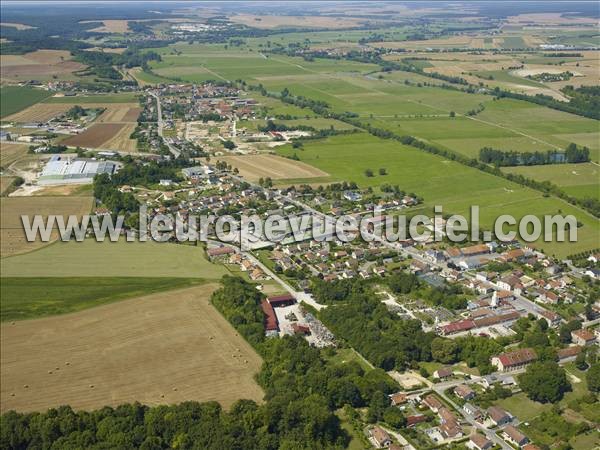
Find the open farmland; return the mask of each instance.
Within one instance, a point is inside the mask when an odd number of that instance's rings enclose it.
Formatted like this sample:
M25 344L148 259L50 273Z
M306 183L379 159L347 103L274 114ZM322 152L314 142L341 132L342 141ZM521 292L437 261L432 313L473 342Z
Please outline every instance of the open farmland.
M483 227L491 227L495 218L500 214L513 214L517 219L527 214L541 216L545 214L557 214L559 210L564 214L573 214L584 225L578 229L578 241L574 243L547 243L537 242L537 246L559 256L565 256L577 251L597 247L598 220L581 210L573 207L562 201L551 197L544 197L541 193L518 185L509 181L418 150L392 141L382 140L366 134L346 136L338 136L305 144L302 153L297 151L290 146L278 147L278 153L287 156L298 153L302 161L329 173L332 179L338 181L354 181L361 187L377 187L384 183L395 184L407 192L414 192L425 199L425 209L442 204L444 213L469 214L469 205L480 206L480 221ZM388 175L367 177L363 171L370 169L376 172L380 168L385 168Z
M3 86L0 89L0 96L2 100L0 103L0 118L4 119L5 117L22 110L48 97L51 93L41 90L27 87Z
M504 168L504 171L520 174L530 178L542 181L549 181L563 188L568 194L582 198L586 197L600 199L600 166L592 163L581 163L579 164L563 164L532 166L528 166Z
M46 99L44 103L65 103L73 105L113 103L135 103L137 100L137 93L126 92L124 93L120 93L108 94L67 96L57 95Z
M37 28L31 26L19 23L6 22L2 22L1 21L0 26L12 27L18 30L24 30Z
M0 223L0 246L2 258L12 255L29 251L48 245L38 237L34 242L27 242L20 215L28 215L32 221L34 215L41 215L45 219L50 214L67 216L72 214L79 217L90 212L92 205L92 198L88 196L73 197L65 196L55 197L12 197L0 199L1 218ZM51 241L58 239L58 232L55 228L51 235ZM5 260L3 259L2 268L2 274L5 275ZM47 265L49 260L45 260Z
M280 55L265 55L261 53L238 49L232 50L227 50L221 45L194 45L184 46L179 44L156 50L162 54L162 61L149 63L153 72L162 77L176 77L187 82L199 82L212 79L231 80L238 79L242 73L244 78L262 81L274 77L281 82L290 81L287 77L300 76L310 76L323 79L319 74L355 72L367 72L377 69L377 65L350 61L322 59L307 62L303 58Z
M70 109L72 105L64 104L37 103L21 111L4 118L8 121L25 123L32 122L46 122L64 113Z
M2 275L9 277L133 277L171 277L217 279L227 272L222 266L206 261L203 248L197 246L150 242L126 242L122 239L118 242L97 242L91 239L87 239L82 242L58 242L43 249L35 252L3 259ZM47 198L33 197L32 201L40 201Z
M2 299L0 306L0 317L2 322L20 320L24 320L74 312L126 299L168 290L187 287L202 283L204 279L194 278L154 277L78 277L2 277L0 287Z
M91 108L98 107L102 107L106 109L98 119L98 122L103 123L135 123L141 111L141 108L134 104L120 104L108 103L110 104L86 105Z
M89 30L93 32L108 33L125 33L129 31L128 20L102 20L98 21L84 21L80 23L94 23L99 22L103 25Z
M0 75L3 80L12 80L16 81L20 80L37 79L51 79L55 78L68 79L75 78L73 73L84 69L87 67L79 62L71 60L70 52L62 50L39 50L21 55L4 55L0 56L0 62L1 68Z
M240 175L252 182L256 182L260 178L270 177L274 180L323 177L327 177L328 173L307 164L278 156L272 155L248 155L246 156L227 156L217 158L236 168L238 168Z
M137 152L137 141L134 139L130 139L130 135L132 134L135 129L136 125L132 123L124 125L114 136L105 142L101 145L105 148L121 152Z
M28 148L28 144L18 144L2 142L0 145L0 166L4 168L8 167L10 165L22 157L27 154Z
M3 195L7 189L11 186L12 183L15 179L15 177L7 176L0 176L0 195Z
M93 125L80 134L71 137L62 142L63 144L69 146L76 146L96 148L102 148L104 143L114 138L125 126L124 124L114 123L98 123Z
M572 142L590 147L592 161L600 159L597 121L522 101L508 99L496 100L489 96L462 93L431 87L417 87L394 81L370 79L340 75L336 83L329 83L325 91L317 81L306 77L288 83L268 81L264 82L269 89L280 90L287 86L292 93L328 102L336 112L351 111L357 113L363 122L392 131L399 135L411 135L466 156L477 158L482 147L490 147L507 151L542 151L563 149ZM483 111L473 116L467 115L470 110L483 107ZM456 117L450 117L450 112L455 112Z
M236 14L229 17L232 22L246 25L255 28L272 29L284 27L319 28L327 28L331 29L342 28L349 28L359 26L361 21L353 18L314 16L297 16Z
M218 285L208 285L146 296L67 315L2 325L1 341L2 413L11 409L22 411L43 410L65 404L77 409L90 409L136 401L152 405L187 401L218 401L227 407L240 397L261 401L263 393L251 376L259 369L261 361L254 351L209 303L209 296Z
M136 152L136 140L130 138L131 133L134 131L136 122L141 110L135 103L116 103L112 102L104 103L99 103L81 102L87 108L104 108L105 110L90 127L82 133L67 138L63 143L69 146L78 146L90 148L101 148L125 152ZM46 106L55 107L63 107L70 108L71 104L61 103L50 103Z

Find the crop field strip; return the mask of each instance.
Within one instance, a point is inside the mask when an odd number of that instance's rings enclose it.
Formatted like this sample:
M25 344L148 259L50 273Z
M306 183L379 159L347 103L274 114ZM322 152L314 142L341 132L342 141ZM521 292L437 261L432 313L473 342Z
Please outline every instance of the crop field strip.
M273 155L249 155L245 156L231 156L219 157L216 159L224 161L240 171L240 175L252 182L256 182L261 178L269 177L275 180L293 179L297 178L306 179L322 177L327 177L329 174L311 165Z
M113 150L125 152L136 152L136 141L130 138L131 133L133 132L141 109L135 103L81 103L87 108L104 108L105 110L85 131L77 135L73 135L62 142L69 146L80 146L86 148L97 148ZM69 104L47 104L53 106L65 106L70 107Z
M125 126L125 124L117 123L98 123L91 126L80 134L70 137L63 142L64 145L73 146L77 146L95 148L102 148L102 144L108 141L117 135Z
M23 144L0 142L0 166L7 168L16 161L20 159L27 154L28 150L28 144Z
M58 104L38 103L19 112L3 118L8 121L25 123L36 122L41 123L46 122L64 113L70 109L72 105L64 104Z
M58 196L56 197L10 197L0 198L0 208L1 212L0 225L0 246L3 263L2 268L3 275L8 256L26 252L48 245L38 237L34 242L28 242L22 225L21 216L26 214L32 221L34 216L40 214L45 220L50 214L67 216L74 215L79 217L90 212L94 200L89 196ZM58 231L55 227L51 234L51 242L59 238Z
M58 242L38 251L3 259L2 275L9 277L137 277L141 276L152 277L171 277L217 279L228 272L222 266L208 262L201 247L150 242L127 242L122 239L117 242L110 242L107 237L104 243L87 239L82 242ZM43 203L46 199L33 197L31 201ZM52 265L46 264L49 260L54 261ZM164 262L159 265L159 260Z
M0 78L3 80L24 80L33 78L42 79L58 77L65 79L75 72L86 68L86 66L78 62L71 60L71 55L69 51L59 50L39 50L21 55L0 55Z
M0 102L0 118L4 120L5 117L18 112L48 97L51 93L41 90L27 87L7 86L0 86L0 97L2 98L2 102Z

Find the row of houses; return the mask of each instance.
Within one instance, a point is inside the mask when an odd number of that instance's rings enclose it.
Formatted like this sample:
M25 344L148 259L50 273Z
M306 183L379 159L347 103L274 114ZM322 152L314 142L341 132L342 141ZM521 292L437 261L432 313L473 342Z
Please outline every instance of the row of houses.
M430 409L430 410L438 415L440 421L439 430L442 435L445 439L452 439L462 437L464 433L459 420L435 395L429 394L424 398L422 403Z

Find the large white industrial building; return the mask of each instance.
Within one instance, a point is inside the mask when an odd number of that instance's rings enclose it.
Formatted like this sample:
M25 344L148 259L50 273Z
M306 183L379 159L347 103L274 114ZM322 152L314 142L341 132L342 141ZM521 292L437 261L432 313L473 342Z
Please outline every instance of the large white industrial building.
M117 166L114 162L106 161L99 161L94 159L74 158L58 155L54 155L45 166L38 180L38 185L75 184L80 184L91 183L96 174L108 173L110 175L116 171Z

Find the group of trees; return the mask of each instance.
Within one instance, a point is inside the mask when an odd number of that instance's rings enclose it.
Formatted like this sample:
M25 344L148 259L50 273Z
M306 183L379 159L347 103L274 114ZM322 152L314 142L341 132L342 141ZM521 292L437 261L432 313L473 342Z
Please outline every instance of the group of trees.
M495 167L529 165L541 165L563 163L581 163L590 161L590 150L586 147L579 147L572 142L563 152L552 150L545 152L530 152L508 151L499 150L488 147L481 148L479 154L479 160L485 163L497 166Z
M77 119L81 117L86 115L86 110L82 107L80 105L76 105L71 108L65 113L66 117L70 118L71 119Z
M419 361L431 361L431 345L434 335L423 331L419 320L404 320L395 314L391 313L382 302L371 294L365 295L351 293L343 302L333 307L320 311L320 317L334 334L347 342L369 360L372 364L385 370L402 370Z
M177 158L169 160L141 162L129 157L124 159L124 165L119 171L112 175L111 180L115 186L128 185L141 185L146 186L157 183L162 179L170 179L176 181L182 181L181 169L193 165L190 161L184 158Z
M123 160L124 164L122 168L116 173L111 176L105 173L101 174L95 176L93 186L95 198L99 199L102 203L116 215L126 213L132 214L138 211L139 203L131 193L121 192L118 187L125 185L141 185L146 186L157 183L162 179L182 180L180 172L181 168L189 166L190 163L185 159L179 158L173 160L157 162L153 161L145 163L138 162L129 156Z
M89 70L96 74L98 77L119 80L122 76L114 67L121 67L130 68L140 66L146 71L148 68L148 62L153 61L160 61L161 57L158 53L148 50L143 50L133 45L121 54L96 51L79 51L73 52L77 61L90 66Z
M355 278L328 282L317 279L312 280L312 293L319 303L336 306L322 310L319 314L324 323L339 337L343 338L363 355L373 364L386 370L403 369L420 361L429 361L433 359L445 363L450 363L465 359L470 366L477 366L485 373L491 372L492 368L489 364L491 356L501 351L502 347L493 340L469 337L462 340L450 341L422 331L419 320L404 320L388 310L374 294L372 281ZM432 287L422 282L413 274L398 271L384 278L383 281L393 293L401 295L415 295L431 304L452 309L459 309L466 307L466 301L460 288L440 288Z
M120 191L117 185L114 184L108 174L104 173L95 176L93 186L94 197L99 200L115 215L126 213L133 213L137 211L139 206L139 203L131 193L125 193Z
M385 305L375 296L371 284L367 280L349 279L328 283L318 280L313 281L313 294L318 302L335 306L321 310L318 315L334 334L347 342L369 360L372 364L385 370L397 369L401 370L419 361L431 361L431 342L434 338L434 334L422 332L420 320L404 320L389 311ZM394 291L399 293L410 292L418 283L412 274L399 274L388 279Z
M525 373L519 376L519 384L521 388L527 395L532 400L542 403L555 403L562 399L564 393L570 391L570 385L567 379L565 371L555 361L547 360L532 363L527 368Z

